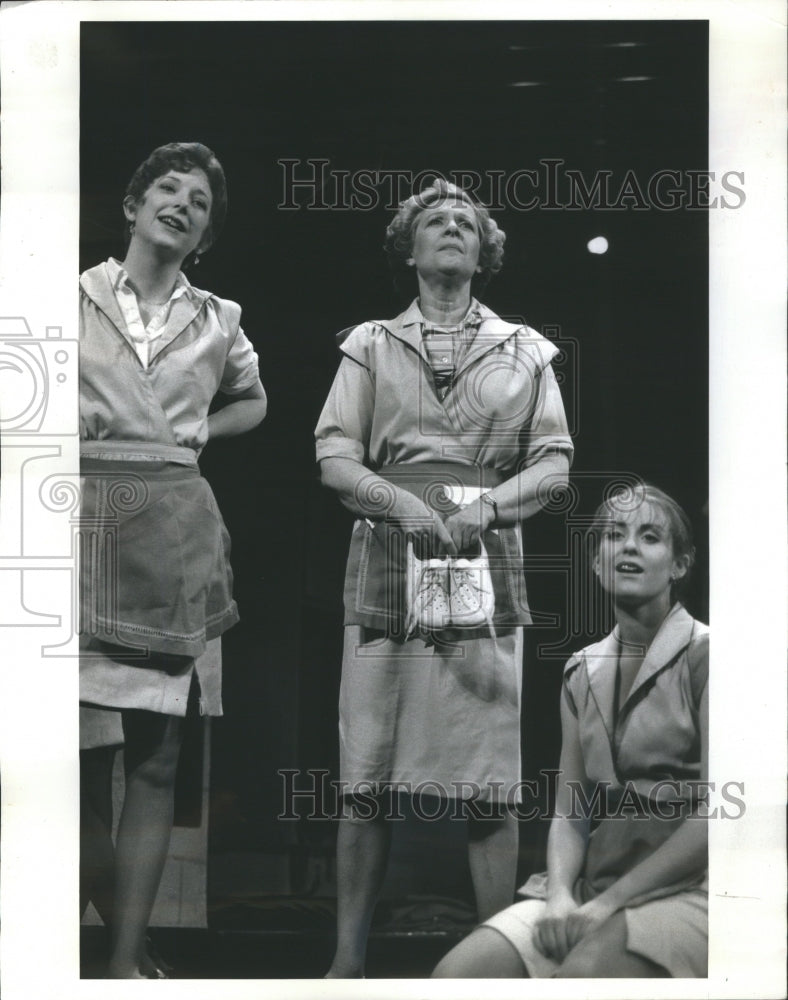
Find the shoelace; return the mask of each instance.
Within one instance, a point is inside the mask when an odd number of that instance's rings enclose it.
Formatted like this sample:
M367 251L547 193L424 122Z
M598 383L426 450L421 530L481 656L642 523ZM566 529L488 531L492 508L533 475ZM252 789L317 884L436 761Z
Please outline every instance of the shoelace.
M480 574L478 570L474 571L464 567L450 567L449 571L450 581L450 604L453 615L455 611L455 604L459 601L469 615L484 609L484 596L492 592L487 588L483 587L480 582Z
M492 590L481 585L482 571L478 568L455 565L451 559L444 566L422 566L405 623L406 637L410 636L419 625L434 628L446 627L452 624L462 625L481 624L482 619L488 626L492 635L496 635L487 599L492 597Z

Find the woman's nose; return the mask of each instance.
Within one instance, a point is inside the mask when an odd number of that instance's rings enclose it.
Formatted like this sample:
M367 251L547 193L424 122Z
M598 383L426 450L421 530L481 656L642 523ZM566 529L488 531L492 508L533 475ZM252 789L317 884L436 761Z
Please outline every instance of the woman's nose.
M459 232L459 228L456 222L453 218L450 218L447 223L446 228L447 231L455 232Z
M635 535L629 535L624 538L622 547L625 552L633 552L637 550L637 540Z

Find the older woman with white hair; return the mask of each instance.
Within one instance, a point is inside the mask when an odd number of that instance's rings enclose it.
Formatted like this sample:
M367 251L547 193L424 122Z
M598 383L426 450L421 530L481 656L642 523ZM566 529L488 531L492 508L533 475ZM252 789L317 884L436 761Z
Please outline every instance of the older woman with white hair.
M396 273L415 276L419 297L396 319L362 323L341 338L341 363L315 432L322 480L356 516L345 580L345 636L339 709L340 767L346 809L337 834L338 944L329 977L362 977L368 931L388 857L391 827L383 803L386 791L426 792L455 800L468 820L470 869L480 920L511 903L516 875L517 821L503 806L520 781L520 714L523 625L530 623L522 573L521 521L534 514L566 479L572 452L561 397L551 366L557 348L528 326L504 321L473 296L502 265L504 235L485 208L460 189L441 180L403 203L387 231L385 248Z

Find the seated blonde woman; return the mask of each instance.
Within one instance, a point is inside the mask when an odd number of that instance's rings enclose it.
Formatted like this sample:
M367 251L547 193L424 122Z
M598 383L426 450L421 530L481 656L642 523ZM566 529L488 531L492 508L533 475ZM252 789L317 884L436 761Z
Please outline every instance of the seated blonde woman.
M616 627L608 637L573 656L566 666L561 700L562 746L556 809L549 832L547 875L532 876L521 893L529 897L486 920L442 960L433 974L437 977L703 977L707 975L707 824L697 813L698 784L706 780L708 716L708 627L692 618L676 597L693 564L694 552L688 518L674 500L651 486L616 494L599 507L591 530L596 546L594 569L603 588L614 596Z

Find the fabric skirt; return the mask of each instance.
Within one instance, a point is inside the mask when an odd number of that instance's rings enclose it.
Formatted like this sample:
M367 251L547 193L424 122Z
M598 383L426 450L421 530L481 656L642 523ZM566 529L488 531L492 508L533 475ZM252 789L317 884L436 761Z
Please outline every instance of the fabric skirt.
M427 645L419 637L402 642L383 636L372 638L363 627L350 625L344 629L344 650L339 704L340 776L348 793L356 787L406 782L409 792L461 799L519 801L520 761L520 720L523 635L519 627L502 636Z
M187 449L169 449L145 443L144 452L132 442L122 444L123 453L97 457L93 448L82 460L81 563L80 701L81 705L81 747L108 745L122 741L118 709L139 709L179 716L185 715L192 678L197 676L201 714L222 715L220 634L237 621L229 562L229 537L208 484L199 474L193 454L182 457Z
M205 652L197 658L185 660L176 669L153 654L146 662L124 661L120 655L82 649L80 657L80 750L124 743L120 709L125 708L141 709L184 717L186 713L190 688L195 674L199 685L199 709L201 715L222 716L221 685L222 669L221 638L208 640Z
M663 968L674 978L705 978L708 973L708 892L706 883L696 888L652 900L624 910L627 932L627 950L643 957ZM481 924L502 934L518 952L531 978L548 978L558 969L558 963L542 954L533 942L535 925L544 915L546 904L543 900L528 899L514 904Z

